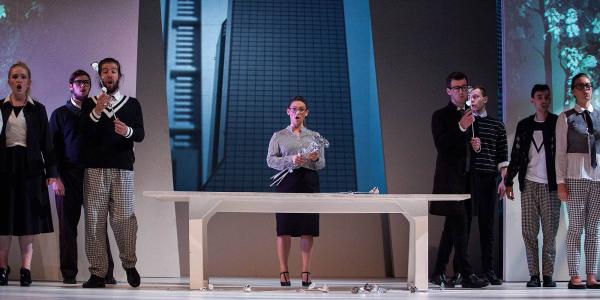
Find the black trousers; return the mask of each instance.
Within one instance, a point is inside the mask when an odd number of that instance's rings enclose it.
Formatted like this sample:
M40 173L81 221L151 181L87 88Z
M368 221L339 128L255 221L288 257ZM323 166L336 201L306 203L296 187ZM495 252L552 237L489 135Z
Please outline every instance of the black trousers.
M494 235L494 226L496 218L496 210L498 201L497 186L497 174L493 173L473 172L471 179L471 198L473 209L469 210L468 223L468 233L470 233L472 218L471 214L478 217L478 221L480 238L481 256L482 268L484 272L494 271L494 246L495 242Z
M443 230L440 241L433 275L445 274L446 269L453 247L455 251L454 260L454 265L455 273L461 273L465 277L473 273L472 267L469 261L468 252L468 229L469 223L467 219L468 215L467 208L470 208L470 200L466 200L461 203L465 208L460 214L446 217Z
M56 206L59 222L59 239L60 267L63 278L67 278L76 277L78 270L77 229L81 214L83 202L83 168L77 167L62 167L60 173L61 179L65 188L65 193L64 197L55 195ZM109 261L109 270L106 277L112 277L113 273L114 265L107 238L107 245Z

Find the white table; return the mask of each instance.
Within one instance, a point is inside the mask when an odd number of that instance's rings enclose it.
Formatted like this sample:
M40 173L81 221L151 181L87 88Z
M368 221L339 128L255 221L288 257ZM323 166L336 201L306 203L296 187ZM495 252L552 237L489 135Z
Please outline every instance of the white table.
M460 201L470 197L466 194L387 194L307 193L268 193L246 192L186 192L164 191L144 191L143 196L164 201L189 202L190 283L190 289L200 289L205 287L204 265L207 260L207 224L211 217L218 212L275 213L401 213L408 219L410 226L408 276L408 289L423 291L428 290L428 201Z

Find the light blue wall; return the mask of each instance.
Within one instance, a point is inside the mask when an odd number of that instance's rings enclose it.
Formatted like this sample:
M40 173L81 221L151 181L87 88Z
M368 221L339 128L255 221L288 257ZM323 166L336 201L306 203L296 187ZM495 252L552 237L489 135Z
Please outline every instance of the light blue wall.
M379 107L373 48L370 17L369 0L345 0L344 4L349 73L354 133L357 182L358 191L367 191L375 186L379 187L381 193L385 193L386 189Z

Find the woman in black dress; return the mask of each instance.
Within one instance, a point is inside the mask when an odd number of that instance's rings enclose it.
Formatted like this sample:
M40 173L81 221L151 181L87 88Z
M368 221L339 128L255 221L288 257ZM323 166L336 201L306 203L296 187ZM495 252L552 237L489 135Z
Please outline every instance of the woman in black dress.
M309 114L307 103L302 97L298 96L291 99L288 104L287 113L290 119L290 125L284 129L274 133L270 141L267 158L268 167L278 170L283 170L293 166L293 172L286 175L284 179L277 185L276 192L295 193L320 193L319 180L317 171L325 166L325 160L323 151L315 151L305 154L301 154L302 150L307 148L319 134L304 127L304 120ZM311 284L310 261L314 237L319 235L319 215L303 213L277 213L276 217L277 225L277 251L280 268L280 282L282 286L290 286L290 279L288 269L288 259L291 243L291 237L300 237L300 248L302 256L302 269L301 278L303 287Z
M47 185L56 183L56 168L46 110L42 104L29 96L31 81L31 73L26 63L18 62L10 67L8 74L8 83L12 93L0 102L1 117L2 117L0 136L0 285L7 285L7 263L12 236L18 236L21 250L21 257L20 282L21 286L29 286L31 282L30 268L33 251L32 247L34 235L53 231L51 212Z

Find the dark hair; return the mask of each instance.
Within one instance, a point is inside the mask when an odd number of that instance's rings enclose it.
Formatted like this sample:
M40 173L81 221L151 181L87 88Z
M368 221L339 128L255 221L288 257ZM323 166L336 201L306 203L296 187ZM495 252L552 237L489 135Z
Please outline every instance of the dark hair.
M448 88L450 88L450 84L452 80L461 80L465 79L467 82L468 84L468 79L467 75L462 72L453 72L449 74L446 79L446 84Z
M308 109L308 104L306 100L301 96L293 96L289 101L287 107L289 108L292 103L296 101L299 101L304 103L307 109Z
M477 89L481 90L482 96L485 97L487 96L487 93L485 87L482 85L476 85L472 86L471 90L473 90Z
M583 73L579 73L573 77L571 81L571 89L572 91L575 87L575 83L579 78L584 77L585 77L591 80L589 76L587 74Z
M90 79L91 79L90 75L85 71L80 69L78 69L71 74L69 78L69 83L72 84L74 83L75 79L76 78L80 76L87 76L89 80Z
M98 62L98 74L100 75L102 69L102 65L109 63L113 63L117 65L118 73L120 78L122 75L120 62L115 59L110 57L107 57Z
M532 89L531 92L531 98L533 98L536 92L549 91L551 90L547 84L535 84Z

